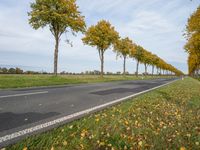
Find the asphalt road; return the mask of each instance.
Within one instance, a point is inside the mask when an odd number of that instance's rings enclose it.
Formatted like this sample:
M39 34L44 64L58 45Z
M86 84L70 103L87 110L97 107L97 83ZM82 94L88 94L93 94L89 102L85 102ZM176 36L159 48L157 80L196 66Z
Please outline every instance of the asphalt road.
M24 138L30 135L45 131L54 127L81 117L88 113L93 112L114 104L124 98L130 98L126 96L136 96L133 94L136 94L165 84L173 81L176 79L157 79L153 80L127 81L111 82L107 83L87 84L73 85L52 87L32 88L22 89L4 90L0 90L0 147L6 146Z

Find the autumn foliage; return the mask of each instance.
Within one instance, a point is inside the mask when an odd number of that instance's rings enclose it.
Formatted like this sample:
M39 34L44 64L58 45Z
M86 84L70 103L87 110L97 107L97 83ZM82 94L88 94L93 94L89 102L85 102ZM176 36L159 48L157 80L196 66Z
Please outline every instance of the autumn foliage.
M191 16L188 20L188 23L186 29L187 35L186 33L187 41L187 45L186 43L185 48L189 55L188 59L189 73L191 75L197 75L197 77L200 73L200 5L198 8Z
M74 34L78 32L81 32L85 34L84 38L82 40L84 44L94 47L98 50L98 52L101 64L101 77L104 73L104 55L106 51L110 48L114 50L117 54L117 56L123 57L123 74L126 75L126 62L127 58L132 58L137 61L136 72L134 73L138 76L139 64L144 64L145 68L145 75L147 75L149 65L152 66L152 76L154 73L154 69L157 68L157 74L172 74L179 75L184 74L160 58L135 43L127 37L125 38L121 38L115 28L110 22L105 20L101 20L95 25L93 25L86 30L86 25L84 20L84 16L82 16L76 4L76 0L35 0L35 2L31 3L31 10L28 14L30 18L29 17L29 22L31 26L35 29L49 27L50 30L55 39L54 62L54 74L58 75L57 74L59 43L61 39L62 34L70 31ZM195 13L189 21L188 29L188 34L193 36L189 39L189 43L186 47L192 54L189 59L190 66L197 66L198 64L198 56L193 54L196 48L191 49L191 43L194 47L194 42L200 39L198 32L196 32L198 27L198 20L199 19L195 20ZM195 70L196 68L189 67Z
M31 3L31 11L27 14L30 16L29 21L30 25L35 29L43 28L47 26L48 26L55 39L54 63L54 74L58 75L57 74L58 58L59 44L61 37L62 34L68 31L72 31L73 35L74 34L78 32L84 32L85 30L86 24L85 26L84 16L82 16L78 9L78 7L76 4L76 0L37 0L33 3Z

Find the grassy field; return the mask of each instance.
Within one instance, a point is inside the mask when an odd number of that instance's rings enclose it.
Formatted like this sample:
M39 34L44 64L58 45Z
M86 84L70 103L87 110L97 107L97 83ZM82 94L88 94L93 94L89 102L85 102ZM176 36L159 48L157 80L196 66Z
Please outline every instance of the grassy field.
M176 149L184 150L188 149L195 150L199 150L200 148L200 82L191 78L187 78L183 81L181 80L167 86L137 97L132 100L127 101L120 104L104 110L98 113L90 115L86 117L40 135L30 137L14 145L6 148L10 150L22 149L35 150L41 149L58 150L78 150L83 149L87 150L100 149L116 150L123 149L169 149L169 150Z
M30 87L41 86L60 85L68 84L85 83L105 82L111 81L126 80L133 80L142 79L142 77L130 76L130 75L125 77L121 75L108 75L103 77L105 78L100 78L100 76L94 75L62 75L55 77L57 76L47 75L0 75L0 89L11 88ZM159 76L151 77L153 76L148 76L143 78L145 79L160 78Z

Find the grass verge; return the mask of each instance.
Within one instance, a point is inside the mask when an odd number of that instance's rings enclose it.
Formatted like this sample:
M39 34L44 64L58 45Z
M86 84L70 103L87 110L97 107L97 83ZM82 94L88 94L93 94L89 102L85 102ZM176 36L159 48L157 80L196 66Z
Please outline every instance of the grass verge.
M69 84L84 83L106 82L112 81L127 80L135 80L142 79L142 77L138 77L129 75L125 76L125 77L121 75L110 75L104 76L104 78L99 77L101 76L93 75L61 75L57 76L47 75L0 75L0 89L13 88L31 87L42 86L61 85ZM144 77L144 79L161 78L160 76L154 76L156 77L148 76L146 77Z
M7 148L10 150L19 150L24 148L30 150L46 149L53 150L76 150L84 149L88 150L93 149L110 149L114 150L123 149L182 149L180 150L190 149L195 150L200 149L200 82L191 78L186 78L185 80L181 80L161 88L120 104L104 110L98 113L90 115L86 117L40 135L30 137L18 143Z

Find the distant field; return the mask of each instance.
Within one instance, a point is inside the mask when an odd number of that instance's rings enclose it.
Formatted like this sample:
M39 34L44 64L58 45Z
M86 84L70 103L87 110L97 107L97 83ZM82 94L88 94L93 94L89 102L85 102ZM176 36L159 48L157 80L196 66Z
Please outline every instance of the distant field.
M105 82L113 81L126 80L138 80L143 78L129 75L125 77L121 75L107 75L103 77L105 78L100 78L100 76L94 75L60 75L56 77L57 76L47 75L0 75L0 89L11 88L29 87L42 86L61 85L67 84L86 83ZM161 78L160 76L154 76L156 77L148 76L146 77L144 77L144 79Z
M40 135L30 137L14 145L7 148L8 150L23 149L33 150L40 149L63 150L68 149L72 150L77 149L77 150L82 149L90 150L97 149L110 149L114 150L123 149L170 149L168 150L176 149L185 150L189 149L194 150L199 150L200 148L200 82L191 78L185 78L187 79L177 81L169 85L143 95L139 96L136 98L107 109L99 113L93 114L81 119Z

